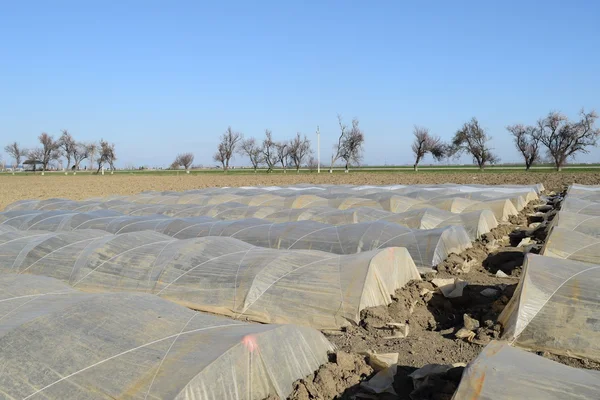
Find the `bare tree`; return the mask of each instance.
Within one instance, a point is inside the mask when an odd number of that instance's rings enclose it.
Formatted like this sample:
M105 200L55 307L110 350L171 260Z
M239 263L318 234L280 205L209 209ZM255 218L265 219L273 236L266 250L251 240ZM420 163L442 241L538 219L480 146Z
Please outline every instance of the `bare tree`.
M415 156L414 171L418 171L418 163L429 153L438 161L444 158L447 151L446 147L439 137L431 135L428 129L423 127L415 126L413 132L415 137L411 148Z
M243 135L238 132L234 132L231 127L228 127L225 133L221 136L217 151L213 157L214 160L222 163L223 169L226 172L229 168L229 161L233 158L236 151L238 145L243 139Z
M242 141L238 150L238 154L247 156L249 158L252 165L255 173L257 172L257 168L263 161L263 155L261 147L259 147L254 138L249 138Z
M596 146L600 135L600 129L594 128L595 122L598 117L595 111L587 113L582 109L580 113L580 120L576 122L572 122L568 121L567 117L558 112L550 112L546 118L542 119L539 123L541 128L538 134L540 142L547 148L548 156L552 159L557 171L561 171L567 160L574 157L579 153L589 153L588 147Z
M349 164L354 163L359 164L362 158L362 153L364 142L364 134L359 127L359 120L355 117L352 122L352 127L349 131L347 126L343 122L341 115L338 114L338 124L340 128L340 135L338 138L338 143L334 147L329 172L332 173L335 162L339 159L343 159L345 162L345 172L348 172Z
M473 118L470 122L465 123L462 128L457 131L453 138L451 146L450 155L458 156L464 152L468 153L472 156L474 161L482 171L488 164L493 164L498 162L499 158L491 152L492 149L488 147L488 143L491 138L479 124L477 118Z
M174 165L183 166L185 170L189 173L189 169L192 165L194 160L194 156L193 154L188 152L189 153L184 153L177 155L177 156L173 164Z
M91 143L86 144L86 149L88 153L88 155L90 171L93 171L94 165L95 160L96 162L96 155L98 151L98 144L94 142L89 142Z
M213 160L217 162L221 162L223 170L226 171L225 163L226 159L226 147L223 143L219 143L217 151L213 156Z
M111 170L111 174L115 171L114 162L117 160L115 150L115 145L109 143L101 138L99 149L99 155L97 161L98 165L97 174L102 169L103 165L108 164Z
M28 150L20 147L20 145L16 142L14 142L9 145L5 146L4 151L8 154L14 159L13 170L13 174L18 167L21 163L22 158L27 156Z
M90 156L89 147L85 143L77 142L72 150L72 155L74 163L72 168L75 172L79 170L81 162L86 159Z
M345 172L349 172L349 165L353 163L359 164L362 158L362 153L364 142L364 134L359 127L359 121L355 118L352 122L352 128L347 132L342 144L341 158L345 161Z
M27 154L26 159L23 164L26 165L32 165L33 171L34 172L36 172L37 166L37 165L41 165L43 164L44 152L42 148L34 148L36 149L31 149Z
M329 173L333 173L333 167L336 161L341 158L343 150L343 144L346 136L347 126L343 122L342 117L339 113L337 116L338 122L340 129L340 134L338 138L338 141L336 145L334 145L334 150L332 154L331 163Z
M291 140L288 146L289 155L296 168L296 172L299 173L299 170L302 164L305 160L311 153L310 140L304 135L303 139L299 132L296 136Z
M115 144L113 143L109 145L108 158L108 162L111 169L111 173L115 171L116 169L114 163L117 159L115 151Z
M67 161L67 165L66 169L69 170L71 166L71 160L73 157L73 153L76 147L76 143L71 134L66 130L62 130L61 136L58 140L58 143Z
M287 168L289 156L289 150L288 143L286 142L279 142L275 144L277 162L281 163L282 167L284 173L287 173Z
M542 123L538 123L538 126L528 126L521 124L517 124L509 126L506 128L512 135L516 146L518 150L524 158L526 170L529 171L532 165L539 160L540 137L539 133L543 127Z
M42 146L42 156L41 160L42 168L42 175L46 170L50 162L54 160L58 160L61 155L60 147L60 143L57 141L50 135L44 132L37 137Z
M272 172L275 165L278 161L277 152L277 144L273 141L272 137L272 133L268 128L265 132L265 138L263 141L261 149L262 155L264 161L267 165L267 173Z

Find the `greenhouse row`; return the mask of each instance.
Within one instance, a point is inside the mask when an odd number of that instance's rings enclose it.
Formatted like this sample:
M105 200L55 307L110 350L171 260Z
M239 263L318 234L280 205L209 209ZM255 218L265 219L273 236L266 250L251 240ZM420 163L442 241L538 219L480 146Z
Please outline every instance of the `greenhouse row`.
M132 196L112 196L108 199L134 199L154 198L158 195L165 197L180 198L180 202L196 202L204 196L227 196L231 198L256 197L257 200L269 200L283 197L290 198L301 196L311 196L323 199L351 198L372 199L378 200L396 196L421 200L428 200L454 197L478 200L486 200L504 198L513 198L516 202L520 201L515 197L522 196L527 201L534 200L543 190L543 185L517 186L465 185L447 184L445 185L401 185L379 186L327 185L319 185L315 186L303 185L288 187L252 187L230 188L209 188L180 192L147 192Z
M285 398L290 394L293 382L315 372L334 348L318 330L337 330L359 322L362 309L391 303L394 292L453 253L460 253L504 218L492 204L501 204L511 214L539 196L542 186L471 186L320 186L205 189L181 193L152 193L79 202L59 199L15 203L0 215L0 357L3 372L0 397L17 398L246 399ZM600 266L580 260L587 250L574 250L575 257L560 257L547 245L542 255L528 254L516 293L499 318L505 327L502 338L517 347L600 361L600 305L595 290L600 282ZM465 370L454 399L542 398L547 399L593 398L600 388L597 372L570 368L501 342L491 342ZM596 217L563 210L554 218L551 237L562 230L597 240ZM584 188L579 201L591 201L590 188Z
M276 211L272 208L255 207L232 203L204 206L185 205L179 206L141 205L132 203L116 202L97 203L91 202L76 202L68 200L54 200L40 203L23 203L19 206L12 207L13 211L2 212L2 221L14 219L10 224L15 226L19 224L25 229L52 229L55 224L50 220L46 223L47 217L64 218L60 214L91 213L89 217L84 217L78 225L79 217L66 228L92 227L85 218L98 219L127 215L132 216L156 218L162 216L187 219L192 218L191 223L209 222L214 219L227 221L252 218L262 219L272 223L311 221L334 225L343 225L366 222L382 221L394 223L414 229L429 229L463 225L472 241L498 226L498 222L491 210L455 213L434 208L424 208L401 213L394 213L367 208L340 210L328 208L290 209ZM41 215L41 210L49 213ZM205 217L204 221L198 217ZM39 218L34 217L40 214Z
M469 364L463 373L460 383L454 395L453 400L511 400L516 399L569 400L597 399L600 392L600 372L592 370L574 368L547 359L532 353L509 346L505 343L493 341L485 347L477 358Z
M594 264L600 264L600 217L600 186L573 185L569 189L561 207L561 210L552 222L552 227L543 251L544 255L565 259L581 261Z
M597 294L600 283L600 265L529 254L526 258L523 268L523 272L515 293L499 317L499 321L504 327L503 338L518 346L537 351L546 351L556 354L589 359L600 361L600 299Z
M541 255L527 254L524 263L521 278L513 296L498 318L504 329L502 337L506 342L491 342L481 353L478 358L467 366L455 395L456 400L465 398L481 400L525 398L538 399L597 399L600 392L600 371L573 368L544 358L528 351L550 353L600 362L600 299L597 295L597 289L600 284L600 261L597 244L600 231L597 216L587 214L584 207L577 209L571 206L580 202L594 203L600 193L600 187L573 185L569 189L560 211L551 222L550 233ZM521 350L507 344L526 349Z
M332 210L328 212L312 209L291 209L269 215L263 221L274 223L305 221L310 221L340 225L355 223L380 221L391 222L414 229L428 229L441 228L449 226L463 226L473 240L497 227L498 223L492 212L488 210L484 210L462 213L455 213L433 208L420 209L397 214L364 208L348 210ZM8 211L0 214L2 222L15 226L21 229L44 229L52 230L58 225L65 229L88 228L94 228L92 220L115 219L115 217L135 217L135 215L123 214L113 210L100 208L94 211L55 210L51 211L30 210ZM183 217L191 223L208 222L219 220L234 221L234 219L220 219L208 216ZM144 215L142 219L160 218L169 216L164 214ZM72 221L67 220L72 217Z
M505 198L498 198L478 200L454 196L428 199L415 199L407 197L386 194L385 197L379 195L377 199L364 198L342 197L331 199L310 195L300 195L292 197L278 197L270 195L247 196L225 195L188 195L188 197L163 195L147 195L131 196L108 200L112 202L123 202L141 204L168 205L183 205L187 204L200 205L214 205L231 203L244 205L252 207L273 207L277 209L298 209L317 208L343 210L361 208L366 208L397 213L424 208L436 208L455 213L487 209L492 210L497 218L503 220L516 213L526 205L525 197L519 196L513 197L514 203Z
M58 199L38 201L21 201L8 206L6 210L56 210L91 211L105 208L136 215L163 214L180 217L189 216L210 216L226 219L250 217L265 218L274 214L280 214L282 218L285 213L294 210L289 218L306 219L320 218L319 215L338 214L337 218L347 216L343 223L363 222L365 218L373 218L382 219L394 214L423 209L435 209L452 213L463 213L473 211L490 210L498 221L505 221L512 215L516 215L528 202L538 198L538 187L504 188L487 187L469 191L459 185L452 188L436 188L406 187L398 194L396 190L377 188L361 190L346 187L343 191L325 188L300 190L292 189L269 190L265 188L231 189L226 188L197 190L179 193L172 192L146 193L130 196L115 196L83 202L75 202ZM369 210L374 216L370 217L366 211L358 213L357 220L349 220L353 213L339 213L348 210L365 210ZM313 219L319 222L336 223L332 217L326 217L330 220ZM306 215L303 210L312 210ZM311 194L314 190L319 194Z
M473 237L460 225L453 225L432 229L411 229L397 223L378 221L336 226L307 220L303 221L283 223L272 223L262 219L217 220L207 217L174 218L162 215L146 216L127 216L108 210L100 210L87 213L64 211L11 211L0 214L0 226L11 226L21 230L68 231L88 229L98 229L117 234L136 232L150 230L180 239L186 239L211 236L231 237L256 246L277 249L317 250L338 254L350 254L390 247L406 247L417 266L426 272L441 262L451 253L459 253L470 247ZM464 218L466 222L473 222L469 225L473 230L477 226L489 226L481 213L477 213L473 219Z
M136 293L83 293L55 279L37 276L2 274L0 278L0 397L10 399L214 399L262 399L276 395L284 398L291 392L293 382L310 374L327 360L327 353L334 348L321 333L311 328L291 325L251 324L197 312L152 295Z
M207 237L191 239L177 239L152 231L144 231L115 235L99 230L82 230L67 232L21 231L14 230L0 234L0 272L5 273L29 274L53 277L85 291L122 291L152 293L194 309L232 317L267 323L295 323L322 329L336 329L359 321L360 311L367 307L389 304L395 291L411 280L420 279L419 273L406 248L392 247L349 255L341 255L311 250L276 250L257 247L229 237Z
M597 224L598 220L595 216L575 213L562 209L551 223L551 230L540 256L530 254L526 257L521 278L514 295L498 319L504 326L503 338L518 346L537 351L547 351L551 353L600 361L600 299L597 294L600 283L600 228ZM569 188L566 200L600 193L600 187L584 186L579 185Z
M345 209L330 207L289 208L274 206L253 206L235 202L229 202L213 204L151 204L129 202L121 200L97 201L86 201L82 202L60 199L53 199L30 202L18 202L7 207L6 211L21 210L65 210L85 212L106 209L132 215L140 215L163 214L175 217L208 216L220 219L237 219L254 217L272 220L276 222L284 222L308 219L326 223L341 224L359 222L376 219L385 219L404 212L434 208L456 214L474 211L490 210L498 221L507 221L509 217L519 212L508 200L469 203L469 200L451 200L436 204L420 203L412 206L398 207L394 212L372 207L353 207Z

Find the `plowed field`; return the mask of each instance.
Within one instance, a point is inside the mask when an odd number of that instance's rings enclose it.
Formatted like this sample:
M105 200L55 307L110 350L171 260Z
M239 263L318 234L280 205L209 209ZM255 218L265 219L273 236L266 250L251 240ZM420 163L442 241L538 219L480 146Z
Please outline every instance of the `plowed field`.
M347 174L298 174L293 173L268 175L264 174L251 175L200 174L186 175L120 174L99 176L95 175L72 175L52 174L31 176L5 175L0 176L0 210L15 201L26 199L66 198L78 200L115 194L133 194L145 191L180 191L207 187L230 186L280 185L293 185L302 183L321 184L354 184L358 185L411 184L437 184L448 183L471 184L528 184L543 183L548 190L560 190L565 186L573 183L590 184L600 184L600 172L563 172L559 173L523 172L495 173L491 172L481 173L458 172L394 173L373 173L355 172Z

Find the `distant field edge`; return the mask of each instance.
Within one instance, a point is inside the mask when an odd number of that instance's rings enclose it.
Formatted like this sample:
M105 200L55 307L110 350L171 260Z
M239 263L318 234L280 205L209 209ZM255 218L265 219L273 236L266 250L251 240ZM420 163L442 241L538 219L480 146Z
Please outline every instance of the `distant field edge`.
M404 167L372 166L351 168L349 173L358 173L362 172L375 173L409 173L413 174L433 172L479 173L526 172L532 173L539 172L554 172L553 166L536 166L527 171L521 166L495 166L489 167L482 171L476 167L470 166L425 166L421 167L415 172L412 167ZM179 175L183 176L187 175L185 171L163 170L116 170L113 175ZM269 173L264 168L258 169L256 173L252 169L246 168L235 168L226 172L226 174L236 175L245 174L252 175L256 174L265 175L269 174L274 175L284 174L283 169L276 169ZM563 172L588 172L600 170L600 164L589 164L587 165L571 165L563 167ZM212 174L225 174L221 169L199 169L190 171L189 175ZM303 168L299 170L301 174L317 174L317 170L311 170ZM67 175L62 171L46 171L45 175ZM78 171L76 176L87 176L95 174L89 171ZM30 171L25 172L16 172L14 176L22 176L35 175ZM334 168L332 172L336 174L344 173L344 168ZM329 174L329 168L321 168L321 174ZM286 174L296 174L296 169L288 169ZM12 176L12 172L0 172L0 175L7 176ZM34 174L38 176L42 174L38 171ZM105 176L110 176L110 172L105 172ZM67 174L72 177L72 171Z

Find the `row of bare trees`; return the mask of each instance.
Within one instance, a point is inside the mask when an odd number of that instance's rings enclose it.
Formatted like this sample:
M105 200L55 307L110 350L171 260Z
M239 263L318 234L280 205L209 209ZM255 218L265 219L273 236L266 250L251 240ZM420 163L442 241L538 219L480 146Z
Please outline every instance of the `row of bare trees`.
M527 171L541 158L541 147L544 146L548 157L553 163L556 170L560 171L569 159L573 158L578 154L584 154L589 153L589 148L597 145L600 137L600 129L594 127L599 115L595 111L587 112L582 109L579 115L579 119L571 122L564 114L554 111L550 112L546 117L539 119L535 125L514 124L506 128L513 136L516 147L524 159Z
M274 141L272 131L266 129L264 138L261 143L252 137L245 139L242 133L234 131L230 126L225 133L221 136L217 151L213 157L214 161L221 163L223 170L226 171L230 168L230 162L236 154L248 157L255 172L260 166L265 165L269 173L279 165L286 173L289 166L294 166L298 173L303 164L307 162L312 153L309 139L299 133L292 139L284 141Z
M267 172L271 172L275 167L281 167L284 173L287 172L288 167L293 166L297 173L303 165L308 165L312 169L316 164L311 147L311 143L307 136L297 133L291 140L278 141L274 140L272 130L266 129L264 139L260 141L252 137L245 139L243 135L229 127L221 137L217 150L213 157L214 161L221 163L223 170L228 171L232 158L237 154L248 157L255 172L262 165L267 166ZM359 164L362 159L362 155L364 143L364 134L359 125L359 120L355 118L352 122L352 126L348 127L343 121L342 117L338 114L338 122L340 130L338 140L333 149L330 169L331 173L335 163L339 160L343 160L345 164L345 170L347 173L351 164Z
M561 170L568 160L573 158L578 154L589 153L589 147L596 146L600 137L600 129L594 127L598 116L595 111L587 112L582 110L578 121L569 121L566 116L558 112L550 112L546 117L539 119L535 125L514 124L506 128L512 134L516 148L524 159L526 170L542 159L541 148L545 147L547 157L551 160L557 171ZM470 155L482 171L486 166L499 162L499 158L494 154L489 146L491 138L475 117L468 121L454 135L450 143L444 143L438 136L432 135L427 128L415 126L413 133L414 137L412 148L415 157L414 170L417 171L419 163L427 154L431 154L438 161L451 157L457 157L465 153Z
M41 133L37 138L41 146L31 149L27 149L21 146L17 141L5 146L4 151L13 158L13 173L21 165L30 166L35 172L39 166L43 173L49 169L50 164L55 161L60 161L63 157L66 161L66 170L79 171L81 164L84 160L89 160L91 170L96 164L98 173L103 167L108 166L112 171L116 170L114 164L117 159L115 149L115 145L103 139L98 143L92 142L85 143L76 141L70 133L66 130L62 130L61 136L57 139L45 132Z
M414 170L417 171L419 163L427 154L431 154L438 161L451 157L458 157L465 153L471 155L474 161L480 169L484 169L487 165L495 163L499 161L498 157L494 154L488 144L491 138L480 124L476 118L472 118L469 122L465 123L455 134L450 143L445 143L437 136L432 135L428 129L423 127L415 126L413 133L414 137L413 143L411 148L415 156Z

